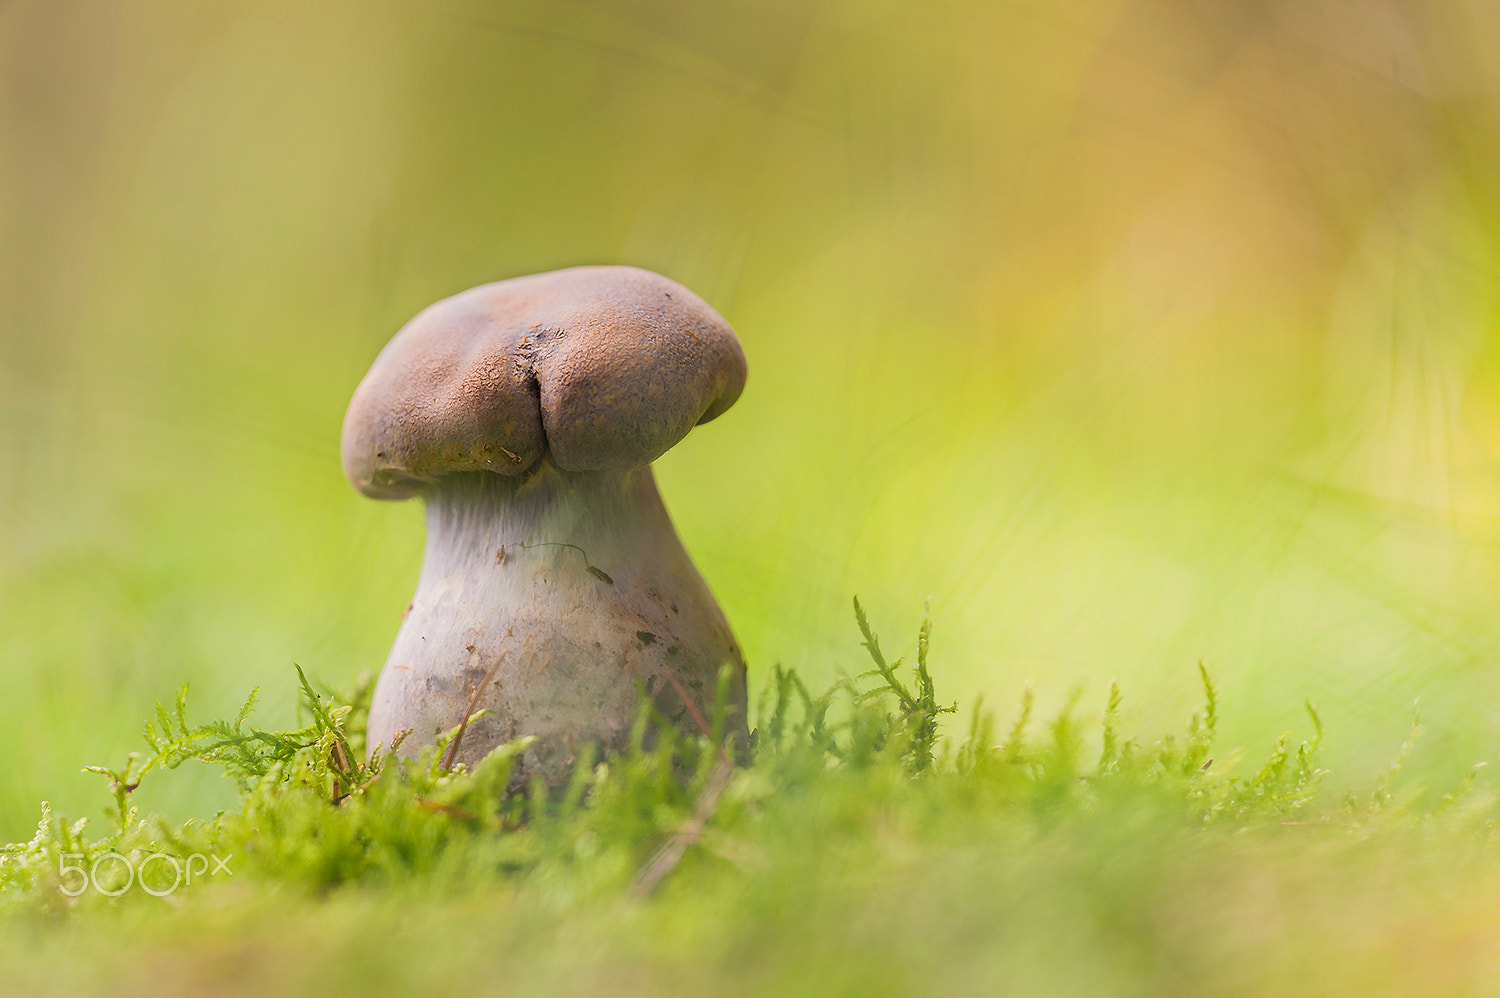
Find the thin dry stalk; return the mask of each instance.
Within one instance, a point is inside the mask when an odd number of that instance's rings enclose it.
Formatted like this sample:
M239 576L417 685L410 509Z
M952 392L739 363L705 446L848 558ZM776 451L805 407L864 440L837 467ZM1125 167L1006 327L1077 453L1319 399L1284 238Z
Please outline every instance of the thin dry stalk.
M732 759L720 745L718 762L696 804L693 817L673 834L636 876L633 887L634 896L641 899L649 897L680 862L687 850L701 838L716 807L719 798L729 782L735 767ZM673 687L698 728L705 737L712 737L711 726L679 680L668 671L664 676Z
M508 653L508 650L501 652L490 666L482 680L472 691L463 716L443 762L443 768L450 770L454 767L456 758L470 719L473 715L479 699Z
M649 897L680 862L687 850L700 840L721 796L729 782L735 767L727 755L721 752L720 758L696 804L693 817L671 836L636 876L632 890L635 897L642 899Z

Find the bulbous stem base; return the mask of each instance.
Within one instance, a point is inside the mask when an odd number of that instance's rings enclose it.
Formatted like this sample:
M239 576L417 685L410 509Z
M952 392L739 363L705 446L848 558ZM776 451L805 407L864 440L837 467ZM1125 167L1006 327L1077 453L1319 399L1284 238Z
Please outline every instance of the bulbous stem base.
M497 746L520 736L537 736L514 773L513 784L539 775L553 784L565 777L585 743L616 750L625 746L645 689L659 711L688 732L697 730L692 711L712 717L721 665L732 666L728 736L746 741L745 664L724 615L683 549L660 498L649 466L624 472L568 473L546 462L521 479L482 472L450 477L427 497L427 548L419 583L376 688L369 721L368 744L388 746L400 730L411 729L402 750L413 751L458 725L470 709L491 711L466 727L457 758L471 766Z

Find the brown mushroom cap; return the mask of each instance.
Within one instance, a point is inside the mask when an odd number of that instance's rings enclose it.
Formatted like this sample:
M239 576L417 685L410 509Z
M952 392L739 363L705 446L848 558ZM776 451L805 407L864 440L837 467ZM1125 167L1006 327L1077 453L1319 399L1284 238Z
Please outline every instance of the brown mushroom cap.
M356 389L343 424L342 455L346 476L366 497L406 499L449 473L481 470L520 475L546 455L565 471L621 470L648 464L678 442L693 426L718 416L740 396L746 375L745 357L730 326L695 293L657 274L630 266L577 267L487 284L440 301L419 313L388 343Z

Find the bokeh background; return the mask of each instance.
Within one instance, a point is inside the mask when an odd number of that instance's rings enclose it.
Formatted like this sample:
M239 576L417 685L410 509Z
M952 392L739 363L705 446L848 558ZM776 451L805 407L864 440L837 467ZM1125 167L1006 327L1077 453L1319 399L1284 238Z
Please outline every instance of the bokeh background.
M686 543L734 623L758 680L778 661L822 681L861 664L848 599L859 593L889 648L909 651L929 595L940 693L1009 709L1029 681L1047 710L1079 688L1090 712L1117 675L1132 723L1151 733L1192 708L1200 658L1221 679L1225 743L1262 750L1283 729L1305 736L1304 696L1323 709L1333 786L1355 784L1395 754L1419 696L1428 733L1413 765L1440 790L1500 746L1500 7L1483 1L865 0L330 3L8 0L0 20L0 841L27 835L44 797L74 814L97 813L104 789L81 765L123 760L155 702L189 681L197 717L225 714L262 684L264 723L293 720L293 661L333 685L380 666L415 582L423 541L420 508L363 501L343 482L336 446L348 396L381 345L424 304L478 283L579 263L630 263L661 271L699 291L738 328L752 373L741 403L658 462L662 489ZM140 802L182 818L228 803L217 777L186 771L142 788Z

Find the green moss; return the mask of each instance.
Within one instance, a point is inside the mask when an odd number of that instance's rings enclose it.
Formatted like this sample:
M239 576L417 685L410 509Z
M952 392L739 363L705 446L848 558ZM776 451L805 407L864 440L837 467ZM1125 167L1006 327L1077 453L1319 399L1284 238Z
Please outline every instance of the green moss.
M603 759L581 758L569 786L508 795L510 769L524 739L470 769L442 767L446 738L413 759L367 756L362 735L370 685L342 697L318 693L298 671L306 726L266 732L249 724L254 694L233 720L190 724L184 691L145 730L150 750L103 774L114 799L114 825L99 835L44 808L35 837L0 852L0 901L12 941L0 982L24 986L49 977L63 945L96 946L103 959L67 963L68 988L154 991L151 975L130 962L144 952L197 989L219 987L226 958L261 989L356 991L376 986L413 994L438 985L490 993L648 993L698 989L763 994L894 993L1013 985L1016 993L1164 994L1189 985L1222 993L1269 993L1299 961L1314 960L1321 980L1381 990L1403 978L1358 965L1333 973L1303 946L1261 951L1258 934L1300 931L1336 950L1463 895L1468 878L1500 875L1491 844L1493 801L1471 774L1438 799L1397 781L1410 742L1371 793L1330 795L1317 761L1322 721L1309 704L1310 737L1278 736L1260 765L1228 765L1214 745L1221 704L1209 671L1201 670L1202 706L1180 731L1145 740L1122 731L1123 695L1112 683L1098 724L1082 719L1076 696L1050 723L1035 724L1029 693L998 744L995 717L976 704L962 733L946 737L927 657L931 623L923 623L916 668L888 661L857 603L857 626L874 668L814 695L794 671L774 668L761 695L750 764L731 767L710 732L687 735L662 725L649 751L647 734L659 720L645 700L630 751ZM216 765L239 787L236 809L179 825L141 816L129 801L136 786L189 762ZM166 855L196 877L173 885ZM121 891L126 865L143 874Z

